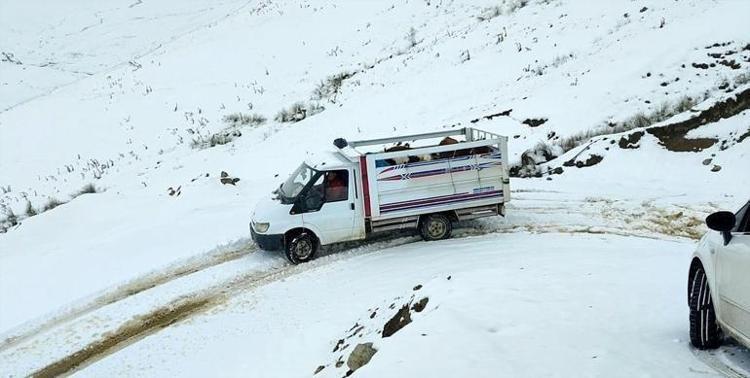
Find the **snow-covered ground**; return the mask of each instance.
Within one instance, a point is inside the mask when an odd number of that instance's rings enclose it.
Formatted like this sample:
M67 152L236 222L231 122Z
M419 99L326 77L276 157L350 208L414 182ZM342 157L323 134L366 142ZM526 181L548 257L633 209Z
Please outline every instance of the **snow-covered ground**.
M82 370L81 376L134 373L138 375L210 375L218 370L225 376L297 377L311 375L318 366L325 366L318 376L341 377L349 368L336 368L335 361L346 360L351 349L331 353L340 338L350 349L359 343L372 342L377 351L371 363L356 372L361 377L408 376L458 376L470 371L472 376L639 376L652 375L682 377L716 374L691 354L684 328L683 269L674 269L689 263L690 243L604 235L520 233L463 238L425 245L418 243L393 248L312 269L245 294L239 294L205 314L148 337ZM380 336L385 323L405 304L413 305L423 298L429 298L423 312L412 312L411 323L387 339ZM359 326L365 327L354 336L348 338Z
M356 321L366 326L363 337L380 349L370 364L355 373L373 376L416 375L666 375L715 374L716 365L749 372L747 350L729 345L713 355L691 353L688 346L685 277L693 240L704 231L703 216L719 209L734 209L749 198L750 109L688 131L686 138L715 138L717 142L693 152L675 152L648 131L628 149L617 142L643 127L625 132L608 128L641 113L652 116L690 97L697 105L655 126L685 119L748 90L750 74L750 3L742 1L478 1L315 2L286 0L162 1L2 1L0 10L0 230L0 310L0 374L25 375L47 368L87 375L206 375L219 370L229 375L309 376L322 364L320 375L343 375L330 351ZM518 162L525 150L587 131L606 130L542 167L553 169L595 154L604 160L588 168L564 167L563 174L515 179L507 218L471 222L451 241L426 244L406 236L359 245L338 246L307 266L291 267L277 254L257 251L248 238L247 221L254 202L269 193L306 155L327 148L335 137L361 139L471 125L510 137L511 161ZM390 338L379 339L375 332L395 310L381 311L370 321L368 309L406 303L413 295L430 297L425 311L414 315L414 322ZM301 122L279 122L274 116L297 101L310 108ZM338 92L317 97L313 90L335 74L346 74ZM262 115L264 122L232 125L226 115ZM218 183L222 170L241 180L234 186ZM211 146L210 137L231 134L229 143ZM528 119L547 119L536 128L523 123ZM77 193L91 183L97 193ZM311 102L325 110L313 115Z

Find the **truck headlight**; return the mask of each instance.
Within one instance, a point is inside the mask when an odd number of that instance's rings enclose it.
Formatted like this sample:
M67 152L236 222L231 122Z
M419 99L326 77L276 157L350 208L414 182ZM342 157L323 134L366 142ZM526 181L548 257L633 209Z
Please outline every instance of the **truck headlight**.
M265 232L269 229L270 223L265 222L257 222L253 224L256 231L260 233L264 233Z

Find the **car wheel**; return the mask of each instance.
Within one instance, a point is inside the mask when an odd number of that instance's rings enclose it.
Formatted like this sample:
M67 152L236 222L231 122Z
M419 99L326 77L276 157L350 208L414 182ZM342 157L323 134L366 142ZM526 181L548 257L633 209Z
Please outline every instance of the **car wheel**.
M423 239L427 241L446 239L450 237L452 230L452 225L450 220L445 215L439 214L432 214L425 217L420 224L420 233Z
M717 322L715 311L710 293L707 276L703 268L699 267L692 275L691 280L689 300L690 308L690 337L692 345L700 349L713 349L720 346L722 339L721 330Z
M290 239L286 244L285 250L287 259L293 264L297 264L310 261L314 258L316 251L317 253L318 244L315 238L309 232L301 232Z

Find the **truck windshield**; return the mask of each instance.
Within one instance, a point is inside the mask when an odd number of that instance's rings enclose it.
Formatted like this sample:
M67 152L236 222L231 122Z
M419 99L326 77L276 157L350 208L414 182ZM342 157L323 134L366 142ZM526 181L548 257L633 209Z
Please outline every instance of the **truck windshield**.
M280 193L283 199L288 200L284 202L292 201L297 197L308 182L316 175L317 171L311 168L304 163L298 167L282 185L280 188Z

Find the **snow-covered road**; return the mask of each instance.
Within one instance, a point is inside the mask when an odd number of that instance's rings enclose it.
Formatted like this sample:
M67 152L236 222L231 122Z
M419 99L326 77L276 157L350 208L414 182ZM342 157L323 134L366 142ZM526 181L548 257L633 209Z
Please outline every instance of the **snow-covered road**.
M472 376L635 376L709 376L719 374L694 356L688 344L684 277L693 243L618 236L552 233L534 235L525 232L454 239L430 244L413 243L347 259L335 260L246 291L237 292L217 306L123 348L77 372L82 376L121 375L200 375L245 376L252 369L255 376L276 377L311 376L318 366L325 366L318 376L343 376L348 368L336 368L336 360L345 359L351 349L331 353L340 338L352 348L358 343L372 342L378 351L369 364L357 372L358 376L456 376L470 371ZM404 304L416 302L425 297L430 298L423 313L412 313L412 322L390 338L381 338L382 325ZM350 340L345 337L359 325L365 328ZM287 356L287 363L279 364L279 355ZM749 361L747 351L737 361Z
M709 204L686 207L661 198L639 201L586 197L551 191L519 190L506 217L470 222L456 232L456 239L427 245L411 235L328 249L319 260L299 266L288 266L280 254L259 251L243 240L110 289L57 313L27 324L3 335L0 357L4 375L21 376L36 373L47 375L69 372L98 376L112 370L127 375L208 374L219 365L227 375L242 375L246 366L262 366L264 377L310 375L317 366L325 366L320 375L343 375L345 368L335 369L337 356L330 354L336 341L355 323L367 326L362 336L383 350L360 374L379 376L434 375L439 371L451 376L470 368L479 375L502 371L512 376L568 375L644 375L658 370L668 376L750 370L750 355L745 349L729 346L725 353L693 355L688 344L684 280L693 243L688 237L702 232L701 216L713 210ZM380 339L376 333L400 305L411 300L412 286L425 285L419 294L430 297L424 322L419 321L388 340ZM295 355L294 363L282 366L275 364L277 353ZM403 347L412 350L409 359L398 359ZM440 363L425 364L438 354ZM369 316L374 308L381 308L371 320Z

